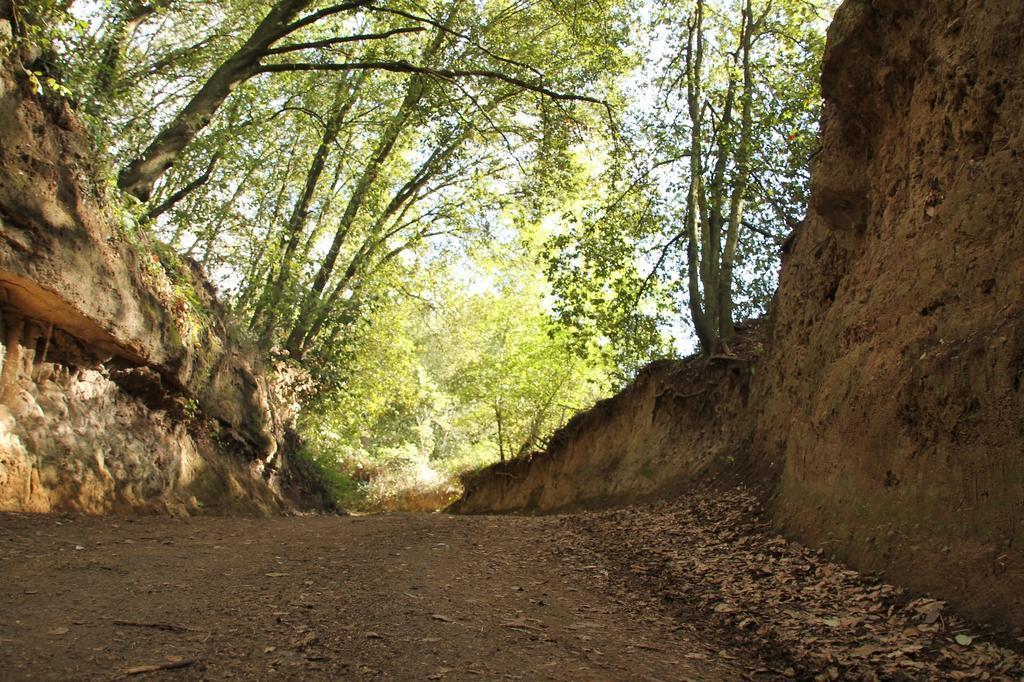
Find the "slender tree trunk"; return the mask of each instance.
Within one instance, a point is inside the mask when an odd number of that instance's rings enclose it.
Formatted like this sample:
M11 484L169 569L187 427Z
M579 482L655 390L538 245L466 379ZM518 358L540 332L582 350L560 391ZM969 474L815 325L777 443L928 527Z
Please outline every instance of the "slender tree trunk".
M736 251L750 174L750 163L753 129L753 74L751 56L755 24L753 14L752 0L745 0L743 28L741 35L741 45L743 84L739 141L735 160L736 172L730 201L729 222L722 262L719 289L719 326L721 339L727 343L735 334L733 315L733 271Z
M208 183L213 174L214 167L222 155L222 151L217 151L211 157L206 169L202 174L185 185L159 204L148 211L144 217L144 222L151 222L156 220L160 216L173 208L190 194L201 187Z
M279 283L286 281L289 276L293 258L305 229L311 203L324 170L326 160L331 148L336 142L342 126L349 113L359 99L359 92L369 75L370 71L364 71L357 76L354 84L349 89L347 79L345 85L339 92L332 107L334 113L326 123L324 133L308 173L303 191L296 203L285 229L286 245L281 257Z
M338 222L333 240L314 278L311 289L304 298L299 315L288 338L287 347L294 354L298 354L303 345L311 323L318 310L322 295L333 273L342 248L366 199L374 185L385 163L389 158L403 130L424 92L426 85L420 75L412 75L410 79L405 98L396 115L392 118L371 158L358 180L344 212Z
M706 244L706 233L701 209L703 164L702 157L703 132L701 128L702 122L702 102L701 75L704 51L703 23L704 1L699 0L688 37L686 58L687 102L691 125L690 138L690 174L685 219L687 223L687 272L690 314L702 349L710 353L717 337L705 309L708 291L701 292L702 280L706 281L706 265L702 267L702 259L706 259L709 248Z
M706 317L714 328L713 334L716 338L716 347L723 334L721 325L723 300L720 294L723 282L722 233L727 221L724 210L727 195L726 180L728 169L734 153L730 141L733 125L733 114L737 85L735 76L730 72L722 115L714 132L713 141L717 146L717 158L710 178L708 219L709 231L709 251L704 258L707 265L707 278L704 289L707 304L705 308Z
M394 195L385 209L376 219L342 276L334 285L329 295L322 304L302 341L302 346L298 350L300 355L308 351L325 325L333 307L344 292L358 276L366 272L369 261L385 246L387 241L400 230L401 226L389 232L386 227L396 215L398 224L415 201L417 193L442 169L444 165L470 136L473 130L472 123L467 123L465 128L435 148L431 155ZM417 233L401 248L403 249L422 238L422 233ZM398 254L390 251L382 260L389 260Z
M108 31L93 81L92 94L88 107L92 115L100 115L105 104L110 101L115 91L126 49L135 30L148 19L157 13L162 6L166 4L166 0L159 2L147 3L137 2L123 8Z
M300 356L304 355L313 345L331 317L331 313L346 290L356 291L361 287L365 279L399 256L402 252L425 235L419 234L397 247L392 249L371 265L372 258L385 245L387 236L374 240L367 239L350 262L346 271L334 287L303 340L303 344L299 351Z
M210 122L216 112L235 88L255 74L267 49L288 32L288 24L313 0L278 0L243 45L220 65L181 111L163 128L145 151L122 170L118 179L118 187L144 201L148 200L155 184L174 163L180 154Z
M344 212L339 220L332 243L314 278L311 289L304 298L297 318L286 343L287 349L295 356L300 356L310 329L323 302L322 297L333 273L342 248L366 199L395 147L401 134L411 119L427 90L428 84L426 77L420 74L411 74L402 103L384 131L375 151L357 182ZM448 38L447 31L439 29L430 43L423 51L423 61L427 65L436 57ZM461 0L455 0L442 26L448 26L457 14Z
M334 165L334 171L325 201L319 208L319 215L301 241L296 254L293 258L293 262L305 263L309 260L309 256L315 246L318 242L323 233L325 225L324 217L331 214L335 201L339 198L342 192L339 188L343 181L343 174L346 169L345 159L339 159ZM351 133L346 140L339 144L340 149L350 149L353 145L353 137Z
M311 205L325 168L328 156L339 135L343 123L358 99L359 90L370 72L364 71L357 76L355 82L351 87L348 79L340 86L332 105L333 113L325 123L323 135L307 172L302 192L296 201L283 233L284 246L276 272L272 267L267 274L265 287L254 312L251 324L252 328L261 327L259 337L262 345L268 345L278 321L277 307L285 290L289 286L295 254L306 229Z
M494 407L497 429L497 434L499 449L499 461L503 463L506 459L504 444L504 428L502 411L500 406L500 402L495 402Z
M706 336L713 344L717 338L717 302L715 282L715 262L717 247L715 240L716 227L713 223L704 178L704 94L703 90L704 74L703 68L706 42L704 31L705 9L705 0L698 0L695 8L693 22L693 56L690 61L691 67L688 77L688 107L691 124L691 191L694 196L694 208L696 224L696 231L699 235L699 268L702 297L702 325ZM712 353L713 348L702 341L702 347Z

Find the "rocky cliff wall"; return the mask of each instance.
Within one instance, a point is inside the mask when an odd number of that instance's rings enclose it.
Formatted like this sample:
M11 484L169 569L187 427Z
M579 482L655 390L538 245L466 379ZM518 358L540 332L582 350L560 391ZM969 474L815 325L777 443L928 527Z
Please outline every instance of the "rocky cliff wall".
M826 103L821 154L814 169L811 208L784 266L774 311L769 351L753 391L758 408L754 440L769 458L784 464L775 518L794 536L831 550L860 569L886 571L888 578L939 594L982 618L1004 618L1024 626L1024 217L1024 14L1019 0L846 1L830 31L822 81Z
M785 259L765 353L741 402L730 387L707 408L694 401L674 411L671 419L653 420L650 376L622 394L611 417L582 418L569 447L558 446L528 462L480 474L468 487L463 510L554 510L568 502L592 505L681 490L710 466L722 469L731 457L755 460L757 476L768 475L774 519L788 534L837 555L859 569L885 572L886 578L951 601L964 613L1024 628L1024 176L1024 13L1018 0L846 0L830 29L822 82L826 102L822 146L813 170L811 208ZM656 491L635 474L646 462L659 485ZM701 385L700 376L689 376L682 385Z
M298 490L315 488L290 466L281 446L284 421L275 412L270 388L254 357L235 342L216 297L197 269L152 242L106 200L84 131L65 101L34 95L19 63L11 62L0 69L0 445L0 510L107 512L134 509L189 512L209 510L267 512L323 500L304 500Z

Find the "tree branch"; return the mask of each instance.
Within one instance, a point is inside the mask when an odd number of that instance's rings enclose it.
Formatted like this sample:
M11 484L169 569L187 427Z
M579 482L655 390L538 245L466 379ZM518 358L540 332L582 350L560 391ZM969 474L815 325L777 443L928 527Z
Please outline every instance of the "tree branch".
M311 14L283 27L278 33L279 37L291 34L301 28L314 23L329 16L343 12L362 8L372 4L376 0L352 0L352 1L331 6L318 11Z
M633 305L634 311L638 307L641 299L646 292L647 288L662 266L667 257L669 250L688 234L685 229L678 233L663 246L660 256L648 275L646 276L637 292Z
M328 47L339 44L386 39L397 35L424 32L426 28L420 27L403 27L379 33L360 34L338 37L317 41L290 44L265 50L263 54L268 56L308 49L314 49Z
M361 61L340 63L287 63L269 64L258 67L257 72L270 73L305 71L343 71L365 69L375 69L399 73L420 74L446 80L454 80L460 78L482 78L500 81L520 88L538 93L555 100L586 102L600 105L611 111L610 103L592 96L558 92L539 83L535 83L496 71L484 69L440 69L414 65L406 61Z
M144 215L144 222L152 222L161 215L171 209L188 195L205 184L210 180L215 166L223 153L218 150L211 158L209 163L204 172L199 176L174 193L159 205L154 207Z
M747 229L772 241L777 246L781 246L785 240L765 229L746 221L741 221L741 225Z
M443 33L456 37L468 43L494 60L531 71L537 76L542 77L542 72L530 65L495 53L465 34L451 29L443 23L428 17L418 15L398 9L373 6L369 6L370 11L385 13L403 17L415 21L426 23L438 29Z

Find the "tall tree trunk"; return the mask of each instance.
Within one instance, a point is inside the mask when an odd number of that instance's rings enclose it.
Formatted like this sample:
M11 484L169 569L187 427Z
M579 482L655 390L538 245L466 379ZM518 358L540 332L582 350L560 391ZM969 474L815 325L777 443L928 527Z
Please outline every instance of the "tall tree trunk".
M322 295L333 273L343 246L367 197L374 185L385 163L389 158L402 132L424 93L426 86L423 76L413 75L409 80L405 97L398 111L388 124L377 147L356 183L345 210L338 222L333 240L314 278L311 289L305 296L287 342L289 351L297 355L300 351L312 320L318 311Z
M301 347L297 349L300 355L308 351L325 325L333 307L356 277L366 272L368 263L402 227L401 221L416 200L417 193L444 168L444 164L453 156L471 135L474 129L472 121L467 121L462 130L454 132L441 141L428 158L394 194L388 205L375 220L342 276L333 286L330 294L323 302L302 341ZM422 232L413 236L403 248L410 246L424 236ZM489 110L495 106L493 102L480 111L485 117ZM399 223L398 228L388 231L388 223ZM396 255L390 252L385 258L392 258Z
M287 33L289 24L313 0L278 0L243 45L220 65L181 111L158 134L141 156L130 162L121 172L118 179L118 187L144 201L148 200L155 184L174 163L180 154L210 122L216 112L235 88L255 74L267 49Z
M286 346L292 356L300 356L306 344L305 340L323 302L322 297L334 271L341 249L347 238L365 201L406 126L412 118L428 87L427 78L420 74L411 74L403 101L383 133L374 152L356 183L345 210L339 220L332 243L315 276L310 290L303 299L298 316L289 335ZM423 61L427 65L436 57L448 38L447 30L439 29L430 43L423 51ZM455 0L442 26L447 27L457 14L461 0Z
M345 86L339 92L332 107L333 114L326 123L324 133L308 173L303 191L296 203L285 229L286 245L281 257L279 283L286 281L290 274L293 259L307 223L310 206L325 167L325 163L331 147L336 142L343 123L359 98L359 92L369 75L370 71L363 71L356 78L350 89L347 80Z
M702 296L702 324L710 344L717 343L717 297L713 294L716 290L716 256L718 249L716 241L717 226L713 224L704 177L704 94L703 90L704 74L703 68L706 43L704 31L705 11L705 0L698 0L694 11L693 30L694 51L691 70L688 76L688 108L691 124L691 172L693 176L691 190L694 200L694 207L697 231L699 235L699 267ZM713 352L714 348L702 342L702 347L709 352Z
M356 78L353 85L346 78L336 93L331 109L334 113L326 121L321 139L307 172L302 192L296 200L282 236L284 243L277 268L269 268L264 289L254 312L251 327L260 329L259 338L263 345L268 345L278 320L277 306L285 289L289 286L295 254L306 229L311 205L325 168L327 158L339 135L343 123L358 99L360 89L370 71L363 71Z
M745 0L741 38L742 69L743 77L742 109L740 123L740 137L735 158L736 174L733 184L725 249L722 255L721 276L719 286L719 328L721 340L728 342L735 334L733 315L733 269L750 174L750 162L753 131L753 71L751 61L754 32L767 13L755 24L753 13L752 0Z
M706 259L709 248L706 243L706 232L701 208L703 164L702 157L703 138L702 123L702 100L701 75L704 52L703 23L704 15L704 0L698 0L696 10L689 30L686 55L687 104L691 123L690 140L690 175L685 218L687 225L687 278L690 313L701 347L706 352L712 352L716 337L711 318L706 313L705 304L708 299L707 288L702 297L701 286L706 280L706 265L702 265L702 259Z

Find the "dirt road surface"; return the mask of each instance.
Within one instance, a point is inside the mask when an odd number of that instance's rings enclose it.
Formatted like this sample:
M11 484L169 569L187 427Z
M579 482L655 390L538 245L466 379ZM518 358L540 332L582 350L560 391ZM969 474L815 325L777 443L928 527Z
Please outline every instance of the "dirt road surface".
M674 502L603 512L550 517L413 515L291 517L267 519L0 515L0 680L134 679L605 680L937 679L1024 680L1019 634L991 631L958 617L946 604L862 575L770 532L753 497L740 490L692 495Z
M572 564L554 544L560 529L553 519L462 517L440 515L250 519L87 518L13 515L0 517L0 674L3 679L111 679L119 676L185 679L261 678L441 680L626 680L735 679L748 662L657 611L646 612L624 593L593 585L594 566ZM156 666L180 666L147 673Z

